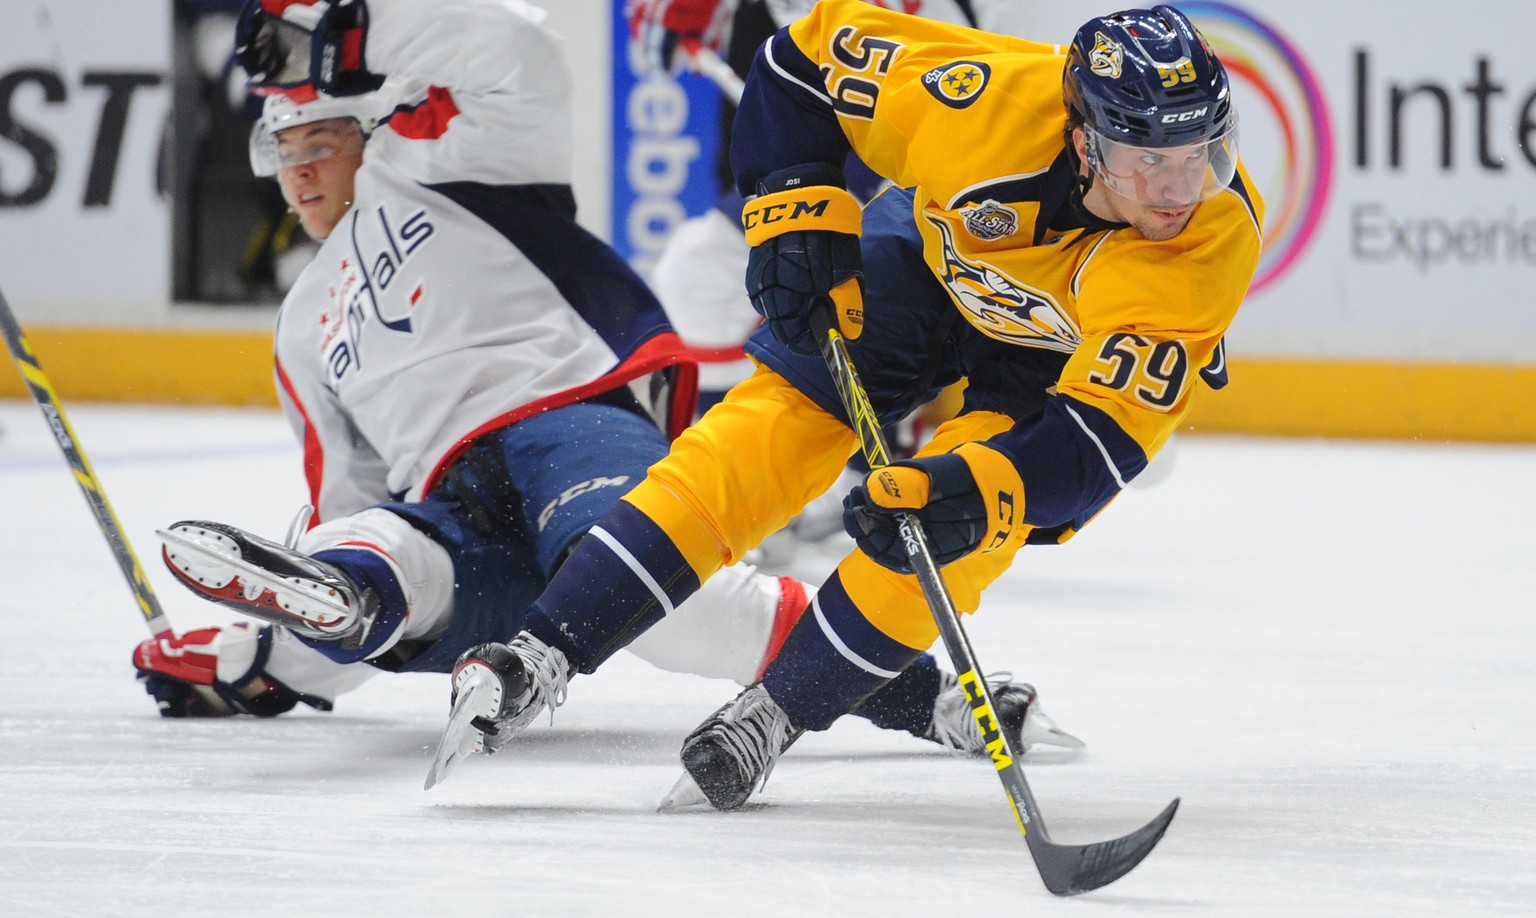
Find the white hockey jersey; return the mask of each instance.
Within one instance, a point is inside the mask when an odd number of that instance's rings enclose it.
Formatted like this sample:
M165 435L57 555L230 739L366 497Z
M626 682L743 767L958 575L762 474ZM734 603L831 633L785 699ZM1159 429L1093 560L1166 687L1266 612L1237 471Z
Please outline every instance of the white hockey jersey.
M388 113L367 144L351 207L289 292L279 313L275 347L279 398L305 449L305 470L319 522L389 499L419 499L472 438L542 410L578 400L678 364L673 393L688 409L671 412L681 425L691 409L693 371L657 300L615 252L576 224L571 182L572 138L570 81L561 41L538 24L544 13L514 0L371 0L365 65L388 78L379 94Z

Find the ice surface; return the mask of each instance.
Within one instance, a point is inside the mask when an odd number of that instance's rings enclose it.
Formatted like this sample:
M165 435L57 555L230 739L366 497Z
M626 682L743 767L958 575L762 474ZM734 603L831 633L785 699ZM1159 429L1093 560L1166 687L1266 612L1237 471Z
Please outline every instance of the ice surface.
M804 738L780 764L757 804L736 814L657 815L653 808L677 777L676 748L688 730L736 691L731 684L659 672L621 654L596 676L577 678L553 728L539 724L503 754L469 761L430 794L420 788L448 708L446 676L381 676L340 700L335 713L201 722L161 720L133 680L128 652L147 633L103 539L33 404L0 401L0 490L8 520L0 544L0 915L697 915L812 915L1375 916L1536 915L1536 448L1182 438L1162 481L1133 489L1071 545L1028 550L967 626L982 665L1035 681L1051 714L1090 745L1079 758L1035 757L1025 769L1057 840L1086 842L1134 829L1176 795L1185 803L1162 845L1126 879L1076 900L1054 900L1040 884L989 766L858 722ZM189 516L223 520L280 538L303 495L297 448L275 412L69 406L70 418L167 611L180 629L225 620L223 612L182 591L160 567L154 528ZM828 554L801 563L819 572L834 561Z

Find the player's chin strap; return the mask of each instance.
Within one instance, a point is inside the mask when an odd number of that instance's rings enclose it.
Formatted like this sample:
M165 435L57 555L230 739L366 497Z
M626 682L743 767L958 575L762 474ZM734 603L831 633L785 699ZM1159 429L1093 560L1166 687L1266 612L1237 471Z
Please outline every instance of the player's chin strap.
M1074 187L1069 196L1069 202L1075 213L1086 222L1091 223L1099 219L1089 211L1085 203L1085 198L1093 186L1094 174L1091 166L1085 170L1082 158L1078 155L1074 144L1068 143L1065 148L1075 179Z
M1105 886L1131 870L1147 856L1162 837L1178 808L1177 798L1152 821L1124 837L1080 846L1052 842L1019 763L1021 753L1015 740L1000 728L995 713L997 706L961 624L958 610L941 575L919 517L910 511L899 516L900 536L962 686L970 700L971 710L1042 880L1051 893L1064 897ZM889 465L891 455L878 418L859 379L830 302L821 299L812 306L809 322L865 458L873 471Z
M1094 175L1092 168L1084 170L1083 161L1077 154L1074 146L1069 143L1066 147L1066 154L1071 168L1074 172L1075 184L1068 196L1068 205L1080 224L1090 232L1129 228L1130 223L1108 220L1092 212L1085 203L1086 196L1093 187Z

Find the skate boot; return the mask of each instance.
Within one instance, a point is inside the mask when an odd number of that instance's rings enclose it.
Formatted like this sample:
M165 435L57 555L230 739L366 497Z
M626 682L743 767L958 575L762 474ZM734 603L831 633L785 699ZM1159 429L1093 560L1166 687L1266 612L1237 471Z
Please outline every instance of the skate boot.
M760 684L754 684L711 716L685 739L680 757L687 773L663 802L662 809L675 809L692 803L694 793L700 793L716 809L733 810L742 806L753 792L765 783L779 755L804 732L792 724L787 715Z
M552 722L554 709L564 703L572 668L563 652L522 631L507 644L487 643L470 648L459 657L454 670L450 717L424 786L429 789L442 780L465 756L473 753L490 755L503 747L547 708Z
M1003 672L987 675L986 680L996 706L996 719L1022 755L1038 743L1072 749L1084 748L1084 742L1062 730L1040 708L1037 691L1030 683L1012 681L1012 673ZM952 749L976 755L986 755L988 751L984 743L968 697L955 675L942 671L940 691L935 701L932 721L922 737Z
M225 524L206 521L183 521L157 532L165 542L161 556L172 573L194 593L256 619L285 627L303 638L338 642L349 651L364 645L379 615L380 600L374 591L362 588L335 566Z

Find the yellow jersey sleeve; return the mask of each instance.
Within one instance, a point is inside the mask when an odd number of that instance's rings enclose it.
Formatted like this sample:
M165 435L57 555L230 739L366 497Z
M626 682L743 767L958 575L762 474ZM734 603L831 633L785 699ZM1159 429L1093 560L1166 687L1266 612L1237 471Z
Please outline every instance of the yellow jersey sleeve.
M1252 184L1244 172L1232 189L1201 205L1185 230L1172 240L1151 243L1128 229L1107 234L1078 270L1076 278L1076 309L1083 340L1066 365L1058 384L1058 392L1101 409L1141 446L1148 457L1156 453L1187 414L1200 370L1210 364L1245 295L1259 259L1262 204L1241 191Z
M767 48L770 67L783 80L798 80L805 90L819 95L835 114L836 121L852 150L873 170L902 186L929 185L945 176L966 174L964 163L955 162L959 150L964 160L992 167L1015 140L995 129L1018 118L1062 120L1060 93L1040 95L1039 80L1059 87L1064 48L899 14L858 0L825 0ZM1030 88L1016 97L1005 84L1021 83ZM1021 72L1020 61L1031 60L1039 72ZM1005 73L995 67L998 54L1010 60Z

